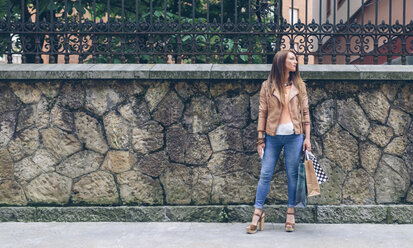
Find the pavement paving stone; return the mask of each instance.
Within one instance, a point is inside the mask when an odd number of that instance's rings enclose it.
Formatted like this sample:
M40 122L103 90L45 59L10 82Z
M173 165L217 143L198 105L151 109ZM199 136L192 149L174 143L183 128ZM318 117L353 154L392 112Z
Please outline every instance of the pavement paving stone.
M266 223L264 230L252 235L245 233L246 223L221 223L177 222L141 222L137 223L127 222L82 222L74 223L60 222L38 223L31 222L25 223L8 222L0 224L0 247L5 248L70 247L82 248L147 247L155 248L162 247L195 247L199 248L242 247L315 247L319 248L324 247L352 248L363 247L396 247L400 248L412 247L413 239L413 225L383 224L297 224L295 232L291 233L286 233L282 224Z

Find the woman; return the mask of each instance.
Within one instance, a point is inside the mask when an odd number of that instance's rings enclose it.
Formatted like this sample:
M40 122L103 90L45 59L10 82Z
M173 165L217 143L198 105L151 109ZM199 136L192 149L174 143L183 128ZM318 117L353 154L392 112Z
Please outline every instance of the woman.
M310 120L307 94L305 85L299 74L295 52L290 50L283 50L276 53L274 57L270 74L268 79L261 85L258 125L258 134L257 149L262 161L260 177L257 188L255 203L255 209L251 224L247 228L247 233L255 233L258 229L263 230L264 220L263 205L269 191L271 178L282 148L284 147L285 164L288 182L288 206L285 230L290 232L294 230L295 222L294 215L295 197L299 163L301 152L305 150L311 151L310 136ZM305 140L302 134L305 133Z

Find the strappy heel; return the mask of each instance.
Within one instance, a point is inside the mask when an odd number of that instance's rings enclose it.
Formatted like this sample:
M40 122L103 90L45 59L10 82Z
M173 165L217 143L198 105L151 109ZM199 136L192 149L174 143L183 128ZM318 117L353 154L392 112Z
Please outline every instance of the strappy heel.
M292 232L294 231L295 223L293 223L286 221L285 226L285 231L288 232ZM287 216L289 215L293 215L294 217L294 213L288 213L287 211Z
M259 229L259 231L263 231L264 229L264 221L265 215L263 211L261 214L255 213L253 214L259 217L259 219L256 225L252 224L249 224L246 229L247 233L249 234L253 234L257 232Z

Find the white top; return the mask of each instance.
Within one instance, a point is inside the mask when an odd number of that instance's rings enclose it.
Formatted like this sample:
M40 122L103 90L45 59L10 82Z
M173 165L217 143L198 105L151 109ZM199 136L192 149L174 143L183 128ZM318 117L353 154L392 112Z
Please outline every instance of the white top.
M289 135L294 134L294 128L292 122L288 122L290 123L279 124L276 131L276 135Z

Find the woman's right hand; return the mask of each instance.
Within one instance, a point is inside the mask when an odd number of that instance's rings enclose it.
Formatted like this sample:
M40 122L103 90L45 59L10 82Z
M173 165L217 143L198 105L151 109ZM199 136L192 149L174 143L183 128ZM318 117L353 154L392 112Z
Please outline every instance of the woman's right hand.
M264 143L257 145L257 150L260 157L261 159L263 156L262 152L265 150L265 143Z

